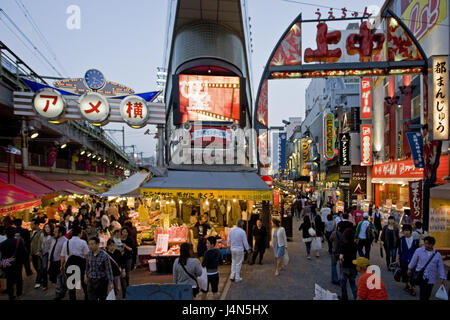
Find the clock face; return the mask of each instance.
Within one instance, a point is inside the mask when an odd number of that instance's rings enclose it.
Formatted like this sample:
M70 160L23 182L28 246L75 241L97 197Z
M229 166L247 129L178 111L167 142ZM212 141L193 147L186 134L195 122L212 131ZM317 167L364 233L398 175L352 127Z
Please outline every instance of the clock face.
M102 73L98 70L94 69L91 69L87 71L85 75L85 79L86 85L90 88L94 90L97 90L103 87L106 81Z

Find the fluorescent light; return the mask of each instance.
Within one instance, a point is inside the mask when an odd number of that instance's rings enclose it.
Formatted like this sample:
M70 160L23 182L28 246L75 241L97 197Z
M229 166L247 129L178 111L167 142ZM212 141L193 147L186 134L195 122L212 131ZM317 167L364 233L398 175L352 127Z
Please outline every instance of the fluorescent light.
M65 142L64 144L62 144L60 148L63 149L68 146L67 145Z
M34 132L33 134L32 132L31 139L36 139L34 138L38 137L39 133L38 132Z
M95 159L96 157L96 155L93 155L92 158Z
M86 151L84 149L80 154L80 155L84 155Z

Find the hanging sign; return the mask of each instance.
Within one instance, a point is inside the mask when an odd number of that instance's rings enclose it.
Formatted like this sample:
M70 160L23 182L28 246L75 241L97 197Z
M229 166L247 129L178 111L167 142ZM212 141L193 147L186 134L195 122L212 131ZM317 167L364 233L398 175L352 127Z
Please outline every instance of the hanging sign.
M335 152L334 147L334 114L330 112L327 112L324 116L323 127L324 137L323 150L324 158L327 160L331 160L334 156Z
M433 109L432 113L432 117L433 129L432 127L433 140L449 140L449 119L448 96L449 91L448 86L449 77L447 69L448 69L448 56L438 56L433 58L433 90L432 105Z
M275 206L279 206L280 204L280 191L278 189L274 189L273 194L274 198L273 202L274 201L273 205Z
M372 125L370 124L361 124L361 166L368 166L372 165Z
M32 103L34 110L41 116L49 120L55 120L62 116L64 113L66 105L65 101L62 96L58 91L52 89L46 88L48 89L42 89L36 92L37 93L33 96Z
M410 178L423 179L424 175L424 170L421 168L416 168L412 160L404 160L402 161L398 161L379 164L374 165L372 169L372 178Z
M411 218L414 220L421 220L422 216L423 198L422 199L423 191L422 193L423 188L422 181L412 181L414 182L409 182L409 200L410 204Z
M124 121L129 125L134 128L139 128L145 126L147 122L149 115L148 108L145 100L138 96L129 96L123 99L120 104L120 113Z
M286 169L286 144L287 134L285 133L281 133L279 134L278 145L278 157L279 169L282 170Z
M110 108L107 99L103 96L97 93L89 93L82 96L79 101L79 105L80 111L82 115L86 120L90 122L99 124L104 122L109 116L110 112Z
M425 168L425 163L423 149L423 136L421 132L406 132L407 136L415 166L417 168Z
M340 134L340 143L339 158L339 162L340 166L349 166L351 165L350 156L350 134L348 133L342 133L344 134Z
M361 195L366 194L367 190L367 170L365 167L357 166L353 165L355 166L352 166L352 172L350 182L350 190L351 194Z
M371 119L372 117L372 105L371 84L371 79L369 78L362 78L361 81L361 119Z

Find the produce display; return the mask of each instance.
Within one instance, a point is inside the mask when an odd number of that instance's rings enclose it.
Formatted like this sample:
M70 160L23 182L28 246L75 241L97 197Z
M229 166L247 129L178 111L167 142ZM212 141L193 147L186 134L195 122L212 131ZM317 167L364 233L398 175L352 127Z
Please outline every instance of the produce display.
M162 252L161 248L159 248L153 253L152 254L153 257L158 256L179 256L180 254L180 246L178 245L174 245L170 247L170 249L166 252Z
M188 240L189 229L185 226L172 226L168 229L165 229L161 227L157 227L155 231L155 241L157 241L158 235L161 234L168 234L169 236L169 243L172 243L187 242Z

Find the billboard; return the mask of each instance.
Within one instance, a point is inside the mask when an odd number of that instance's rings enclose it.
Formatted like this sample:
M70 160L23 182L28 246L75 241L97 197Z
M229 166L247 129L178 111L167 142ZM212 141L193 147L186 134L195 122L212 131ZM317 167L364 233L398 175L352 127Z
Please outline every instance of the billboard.
M239 124L240 116L240 78L231 76L188 75L182 73L179 77L179 111L181 123L192 121L231 121Z

